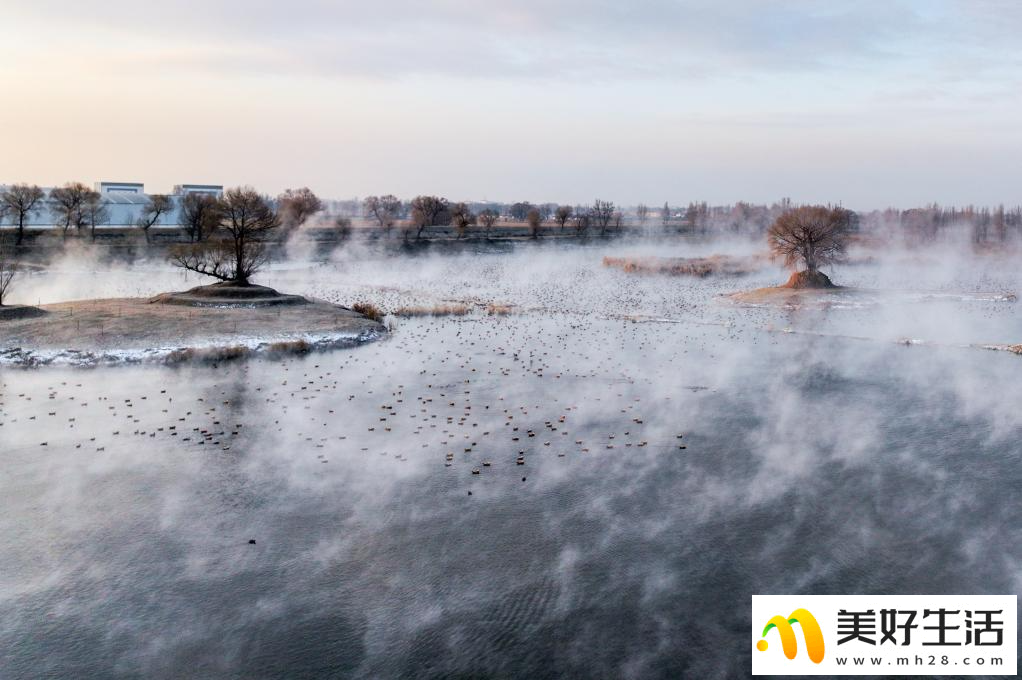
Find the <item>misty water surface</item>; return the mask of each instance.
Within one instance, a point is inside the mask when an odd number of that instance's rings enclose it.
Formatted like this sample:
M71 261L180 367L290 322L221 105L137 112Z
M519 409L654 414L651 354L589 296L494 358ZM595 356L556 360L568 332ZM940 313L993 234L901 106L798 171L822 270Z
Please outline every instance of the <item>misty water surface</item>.
M515 252L392 259L355 252L325 264L282 263L264 277L274 287L346 303L368 298L386 306L454 300L512 303L517 314L399 321L390 339L354 350L217 366L2 370L0 499L0 666L3 677L673 677L734 678L748 675L751 593L1016 593L1021 584L1020 357L967 345L1022 342L1019 309L997 295L1018 288L1014 268L934 254L936 264L898 258L837 270L839 282L904 292L797 311L738 307L716 296L784 279L776 268L738 279L671 279L630 275L600 266L606 248L525 248ZM21 295L40 299L149 294L193 282L159 265L118 269L71 261L25 280Z

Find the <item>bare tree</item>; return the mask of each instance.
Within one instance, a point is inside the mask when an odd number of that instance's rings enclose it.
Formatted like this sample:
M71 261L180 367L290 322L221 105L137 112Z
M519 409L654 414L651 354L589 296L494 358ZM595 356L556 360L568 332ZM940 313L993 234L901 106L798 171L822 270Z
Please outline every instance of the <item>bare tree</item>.
M591 211L588 207L575 207L574 213L575 231L577 236L587 236L592 220Z
M607 230L613 218L615 207L613 202L596 199L593 206L592 211L593 219L600 228L600 236L606 235Z
M52 190L50 195L51 201L51 213L55 222L62 228L62 235L66 240L69 229L73 226L80 229L82 225L82 206L88 195L94 192L83 184L78 182L72 182Z
M640 203L636 208L636 216L640 226L644 229L648 220L649 214L649 206Z
M151 227L158 223L162 216L170 212L174 206L172 200L169 195L159 194L153 194L148 197L146 204L143 206L142 213L137 222L138 227L143 230L147 243L150 243L150 236L149 231Z
M661 210L661 214L662 226L666 229L669 225L671 217L671 209L668 202L665 202Z
M89 227L91 240L95 242L97 225L106 223L109 219L110 215L107 205L100 193L95 191L91 191L86 194L80 212L82 225Z
M416 238L420 238L423 231L426 227L450 224L451 215L447 199L435 196L429 196L421 195L411 201L412 223L417 229Z
M365 199L363 203L364 213L365 217L372 217L378 222L381 229L385 235L388 234L396 221L401 211L402 203L397 197L388 194L383 196L370 196Z
M465 203L459 202L450 207L451 219L457 233L457 238L463 238L468 227L476 223L476 217Z
M202 243L175 248L172 252L172 260L179 267L225 281L247 285L250 279L269 259L264 243L280 225L280 218L270 205L270 201L250 187L231 188L223 195L219 235Z
M562 205L557 208L554 214L554 218L559 226L561 231L563 231L567 222L571 219L573 212L572 207L567 205Z
M219 199L212 194L195 192L185 194L180 200L180 221L192 243L204 241L219 225L221 215L221 207Z
M524 202L517 202L512 205L509 210L509 213L512 218L519 221L525 221L529 210L533 208L532 204L526 201Z
M296 229L308 219L325 208L322 202L307 186L299 189L288 189L277 198L278 212L283 228L288 231Z
M785 266L796 269L801 265L805 266L806 279L811 283L825 279L822 275L817 276L819 267L838 262L845 251L848 233L849 210L819 206L804 206L784 211L768 230L768 241L771 252L776 256L783 258Z
M25 221L40 209L39 204L43 199L45 195L44 191L36 185L22 184L16 184L7 188L0 196L0 203L12 216L17 223L18 228L16 245L21 245L23 241Z
M543 218L540 212L537 208L534 207L529 209L526 215L526 220L529 227L530 238L534 239L538 238L541 225L543 221Z
M499 217L498 213L494 210L488 208L481 211L478 216L479 223L480 221L485 229L485 234L488 239L491 233L492 228L497 221Z
M2 307L7 293L13 281L19 270L19 264L15 258L13 252L1 238L0 240L0 307Z
M343 216L337 216L334 220L333 226L336 240L342 242L348 241L351 237L353 229L352 228L352 221L349 217Z

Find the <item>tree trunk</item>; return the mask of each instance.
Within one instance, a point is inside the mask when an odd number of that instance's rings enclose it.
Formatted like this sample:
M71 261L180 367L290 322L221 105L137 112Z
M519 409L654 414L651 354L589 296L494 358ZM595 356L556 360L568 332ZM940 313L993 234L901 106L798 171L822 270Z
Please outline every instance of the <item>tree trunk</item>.
M247 276L245 275L243 267L244 263L244 243L243 238L238 238L235 243L236 258L235 273L235 280L240 283L247 283Z

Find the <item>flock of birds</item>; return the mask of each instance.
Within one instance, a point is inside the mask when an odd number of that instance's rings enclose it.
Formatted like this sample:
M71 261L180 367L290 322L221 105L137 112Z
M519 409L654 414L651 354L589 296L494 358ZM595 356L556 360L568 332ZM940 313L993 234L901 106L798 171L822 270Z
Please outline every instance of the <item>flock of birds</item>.
M429 317L398 321L394 334L382 342L349 351L209 367L178 368L132 367L118 373L59 370L4 374L0 386L0 438L19 445L104 452L111 446L145 446L154 451L186 447L235 455L270 442L298 456L313 455L319 464L368 453L403 463L424 456L471 478L510 469L525 482L536 461L647 449L685 451L686 414L677 395L706 389L701 370L717 359L722 341L749 346L778 340L750 325L729 323L726 310L707 312L707 295L724 282L703 282L702 300L694 300L688 280L649 279L587 266L522 268L516 259L484 258L466 268L464 258L439 266L430 260L400 272L372 270L378 280L371 287L360 282L373 276L359 267L285 271L272 285L343 304L366 298L384 308L457 302L473 305L477 311L462 317ZM511 314L489 315L484 311L492 303L506 304Z
M221 455L243 455L248 448L270 444L326 464L340 456L376 455L400 462L426 455L444 467L475 476L512 468L524 483L535 460L646 448L686 450L681 427L668 434L663 425L672 408L668 394L658 401L641 395L642 374L637 363L657 327L610 321L575 321L559 331L555 324L504 317L425 319L402 323L401 331L385 342L351 351L183 369L131 367L107 377L104 371L29 371L5 376L0 395L0 430L21 445L91 451L100 454L117 447L143 447L149 451L191 449ZM580 346L575 343L594 333L616 335L617 345ZM22 377L35 384L35 390L19 385Z

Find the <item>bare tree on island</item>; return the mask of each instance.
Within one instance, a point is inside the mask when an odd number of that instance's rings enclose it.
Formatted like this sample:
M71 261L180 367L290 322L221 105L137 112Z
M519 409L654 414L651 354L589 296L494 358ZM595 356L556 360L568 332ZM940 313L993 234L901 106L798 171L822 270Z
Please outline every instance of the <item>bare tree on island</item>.
M364 216L373 218L378 222L381 229L387 236L401 212L402 204L401 200L394 196L389 194L381 196L368 196L363 203Z
M317 195L308 188L304 187L299 189L288 189L277 198L278 210L283 228L288 231L292 231L300 226L311 217L324 209L324 205Z
M44 191L36 185L16 184L7 188L0 196L0 204L12 215L12 219L17 222L18 227L16 245L21 245L23 241L25 221L39 210L39 204L45 196Z
M193 243L203 241L219 227L221 206L219 199L211 194L195 192L184 195L180 201L180 222L189 238Z
M173 209L173 203L170 196L162 194L151 194L148 199L142 210L142 213L138 220L137 225L145 234L146 242L150 244L150 238L149 231L162 217Z
M804 206L784 211L768 230L768 244L774 256L783 258L785 266L796 269L786 286L794 288L828 288L834 285L826 275L819 271L820 267L839 262L844 253L848 237L850 212L844 209L819 206ZM800 265L806 269L799 270Z
M268 260L265 243L282 222L267 199L250 187L230 188L221 199L221 218L218 233L204 242L175 248L172 252L172 261L181 268L224 281L245 285L249 284L250 279Z

